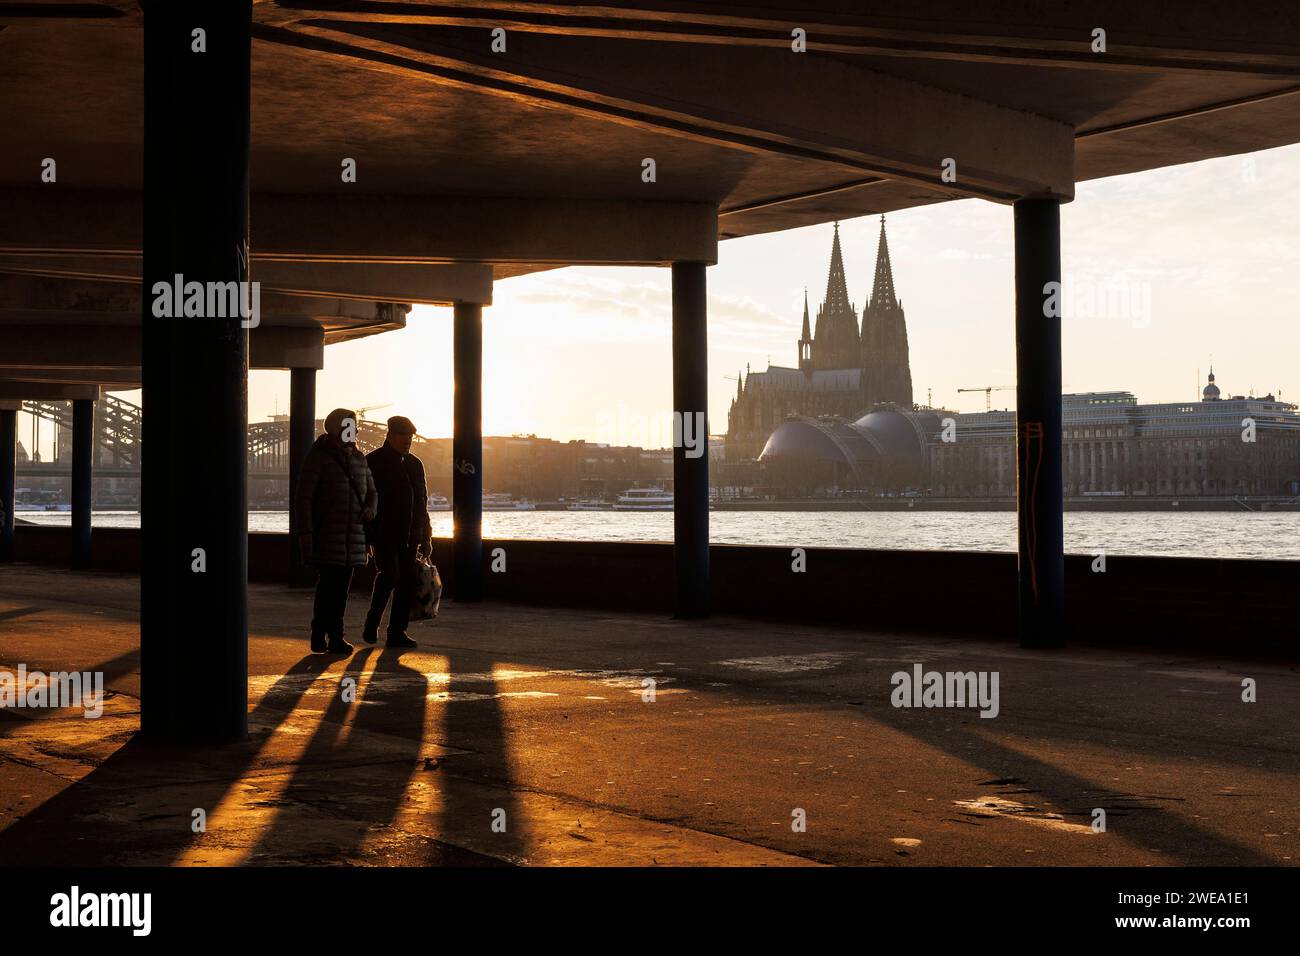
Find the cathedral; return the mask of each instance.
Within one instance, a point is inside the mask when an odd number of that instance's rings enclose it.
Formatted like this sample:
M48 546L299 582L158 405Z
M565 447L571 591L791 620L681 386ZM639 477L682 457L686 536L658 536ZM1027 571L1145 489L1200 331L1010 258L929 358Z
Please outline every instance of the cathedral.
M806 291L801 335L798 341L798 368L775 366L739 377L736 396L730 406L725 451L728 460L738 461L757 458L772 432L790 416L836 416L852 422L882 405L910 411L913 406L906 323L901 302L896 298L885 230L885 221L882 217L872 293L859 320L854 303L849 300L838 231L836 222L825 297L811 326Z

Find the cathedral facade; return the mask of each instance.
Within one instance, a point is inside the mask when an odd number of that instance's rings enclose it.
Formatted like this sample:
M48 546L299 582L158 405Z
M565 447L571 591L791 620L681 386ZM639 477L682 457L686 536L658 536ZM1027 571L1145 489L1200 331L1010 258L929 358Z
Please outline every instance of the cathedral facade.
M770 366L764 371L741 375L729 412L725 456L730 460L754 459L760 454L769 436L789 417L835 416L852 421L881 406L912 410L913 402L905 313L895 293L884 222L882 217L872 293L859 318L855 305L848 298L838 227L836 223L825 297L817 313L815 324L811 323L806 292L797 367Z

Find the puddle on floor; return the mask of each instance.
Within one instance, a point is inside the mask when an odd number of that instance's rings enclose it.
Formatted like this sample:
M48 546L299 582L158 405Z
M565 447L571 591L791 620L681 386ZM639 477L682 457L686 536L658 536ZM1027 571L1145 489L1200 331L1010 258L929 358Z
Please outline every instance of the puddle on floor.
M1069 823L1059 814L1039 810L1035 807L995 795L985 795L972 800L953 801L955 806L972 815L985 818L1006 817L1022 821L1033 825L1066 832L1091 834L1095 832L1090 825Z

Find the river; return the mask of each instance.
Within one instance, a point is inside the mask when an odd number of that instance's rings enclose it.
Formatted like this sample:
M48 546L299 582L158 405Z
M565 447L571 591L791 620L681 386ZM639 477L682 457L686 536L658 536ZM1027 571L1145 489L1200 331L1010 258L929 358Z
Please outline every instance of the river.
M906 550L1014 551L1017 543L1014 512L880 512L716 511L709 516L713 543ZM1068 553L1091 554L1103 550L1109 555L1149 555L1300 560L1300 512L1066 512L1065 540ZM672 541L672 514L668 512L557 511L485 512L483 533L486 538L615 541ZM288 512L249 512L249 527L251 531L288 532ZM139 527L139 512L95 512L92 521L97 527ZM68 512L22 512L17 517L42 525L68 525ZM431 513L435 535L450 537L451 515L446 511Z

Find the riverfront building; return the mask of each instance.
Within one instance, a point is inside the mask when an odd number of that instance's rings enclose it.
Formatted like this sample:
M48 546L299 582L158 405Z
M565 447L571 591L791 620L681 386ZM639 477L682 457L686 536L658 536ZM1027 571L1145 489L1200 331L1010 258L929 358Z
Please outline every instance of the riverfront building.
M1063 395L1064 439L1063 470L1064 494L1075 496L1215 496L1300 494L1300 417L1295 406L1268 395L1222 397L1212 371L1199 402L1143 404L1128 390ZM761 453L762 484L779 493L805 496L851 490L895 492L918 491L944 497L1009 498L1016 494L1016 412L1007 410L967 414L934 410L879 409L854 421L830 417L789 419L774 431Z
M1300 419L1296 406L1267 395L1222 397L1211 372L1200 402L1142 404L1127 390L1064 395L1064 488L1066 495L1294 495L1300 492ZM1013 495L1015 475L1015 412L1006 411L956 416L956 442L930 442L930 481L935 494L984 497Z

